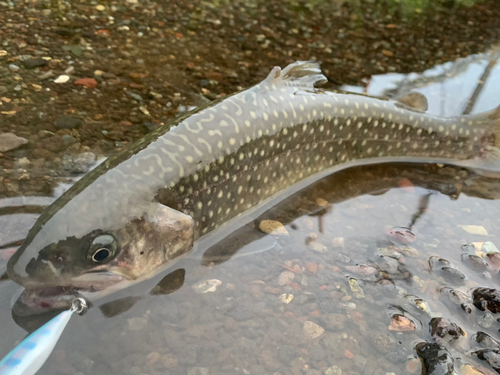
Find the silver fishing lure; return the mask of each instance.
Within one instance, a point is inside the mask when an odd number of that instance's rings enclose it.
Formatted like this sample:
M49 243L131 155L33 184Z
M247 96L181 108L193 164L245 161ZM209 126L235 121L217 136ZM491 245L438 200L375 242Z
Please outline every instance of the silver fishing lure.
M0 362L0 375L33 375L42 367L51 353L74 312L82 314L88 310L88 305L85 299L78 297L73 302L70 309L59 314L27 337L2 360Z

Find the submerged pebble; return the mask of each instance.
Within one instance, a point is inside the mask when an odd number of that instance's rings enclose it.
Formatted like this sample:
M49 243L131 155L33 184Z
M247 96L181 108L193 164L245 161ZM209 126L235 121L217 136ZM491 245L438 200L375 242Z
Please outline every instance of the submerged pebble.
M305 321L303 327L303 331L306 336L313 339L320 337L325 331L322 327L311 321Z
M454 375L454 369L453 358L445 347L437 343L432 343L424 342L416 345L416 349L417 353L421 359L427 375Z
M259 223L259 229L263 232L267 234L278 235L287 235L289 234L287 230L281 222L272 220L264 220Z

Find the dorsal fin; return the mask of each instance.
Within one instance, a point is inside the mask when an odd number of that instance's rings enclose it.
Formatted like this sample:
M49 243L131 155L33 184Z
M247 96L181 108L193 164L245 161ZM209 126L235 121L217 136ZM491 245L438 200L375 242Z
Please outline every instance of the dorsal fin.
M327 79L321 72L320 66L317 62L307 61L298 61L285 67L283 70L279 67L274 67L266 79L270 83L277 85L279 84L309 89L314 89L314 85L317 83L323 83L327 81Z
M410 93L391 99L399 106L403 106L404 108L420 112L426 112L428 108L428 102L426 96L418 92L410 92Z

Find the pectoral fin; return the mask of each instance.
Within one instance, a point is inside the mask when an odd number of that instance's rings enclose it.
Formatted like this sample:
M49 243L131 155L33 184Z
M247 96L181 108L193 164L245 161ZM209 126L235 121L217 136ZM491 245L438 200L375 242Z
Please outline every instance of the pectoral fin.
M152 211L145 216L148 223L156 229L161 235L165 256L165 260L171 260L183 254L192 248L194 241L194 221L192 217L162 204L157 203Z

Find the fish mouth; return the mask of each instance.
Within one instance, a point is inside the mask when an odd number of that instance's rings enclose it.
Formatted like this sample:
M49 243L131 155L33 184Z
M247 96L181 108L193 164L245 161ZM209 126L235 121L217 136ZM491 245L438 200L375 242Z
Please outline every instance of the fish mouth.
M123 281L127 280L124 276L111 272L96 271L84 274L73 279L64 285L48 285L41 282L34 282L27 284L18 299L14 301L12 308L14 313L18 316L36 315L59 309L68 309L71 305L72 301L77 297L83 296L87 299L97 299L102 292L111 287Z

